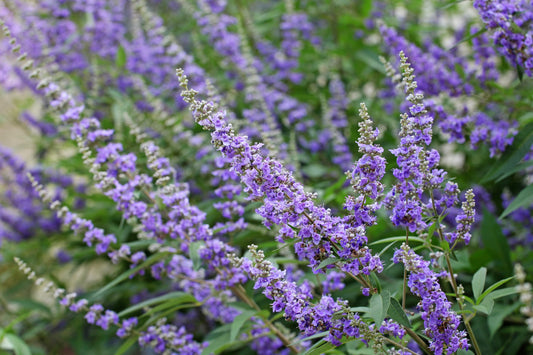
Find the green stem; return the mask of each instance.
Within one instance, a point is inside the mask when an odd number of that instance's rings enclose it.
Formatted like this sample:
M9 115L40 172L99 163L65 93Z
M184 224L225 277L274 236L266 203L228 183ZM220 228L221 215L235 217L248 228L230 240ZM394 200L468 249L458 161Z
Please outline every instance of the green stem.
M432 354L431 350L429 348L423 339L413 330L407 327L404 327L404 328L409 335L420 347L424 352L428 354Z
M451 262L449 255L451 249L444 253L445 258L452 285L454 292L457 297L457 301L460 309L462 311L464 310L464 306L462 302L458 293L458 288ZM473 331L470 324L470 319L463 317L464 322L465 326L473 345L476 354L481 355L482 353L477 342L477 340ZM440 240L444 242L444 234L441 227L438 219L438 215L433 194L430 190L430 196L432 203L433 212L437 218L436 223L439 223L437 230Z
M407 271L405 267L404 270L403 281L402 300L402 307L405 311L406 302L407 286ZM409 234L407 228L406 230L406 243L408 246L408 240Z

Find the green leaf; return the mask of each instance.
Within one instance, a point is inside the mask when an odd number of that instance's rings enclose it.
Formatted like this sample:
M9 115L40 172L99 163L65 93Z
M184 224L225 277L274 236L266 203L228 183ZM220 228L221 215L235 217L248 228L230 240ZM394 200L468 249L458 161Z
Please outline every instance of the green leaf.
M472 282L472 287L475 300L478 301L478 297L480 296L483 291L485 283L487 271L486 267L482 267L474 274Z
M296 345L302 342L315 339L325 337L328 333L329 335L329 331L324 331L322 332L316 333L312 335L301 339L297 338L295 342L294 342L289 345Z
M126 280L132 275L138 272L138 271L154 264L160 260L168 256L171 253L165 252L159 252L149 257L142 263L134 268L127 271L115 278L109 283L105 286L90 296L90 300L93 300L109 291L114 287Z
M373 318L376 323L377 324L381 324L384 318L384 316L382 320L382 316L384 315L383 304L383 297L379 294L374 294L371 298L369 304L369 310L368 315L372 318Z
M117 350L114 354L115 355L121 355L123 354L138 341L136 337L131 337L125 341Z
M517 75L521 83L523 80L524 71L523 67L517 64L516 63L516 67ZM520 32L520 28L515 24L516 27L518 27L518 31ZM512 24L514 24L513 22Z
M533 184L527 187L520 192L516 197L509 205L500 216L499 219L501 219L505 217L516 210L522 207L530 207L533 203Z
M217 337L218 338L210 339L208 342L209 345L205 348L203 350L201 354L202 355L208 355L213 353L217 354L220 350L218 350L222 348L228 343L227 339L228 340L229 335L225 334Z
M126 63L126 53L124 47L120 45L117 49L116 55L115 58L115 65L120 68L124 67Z
M247 320L249 319L257 313L257 311L253 310L255 311L243 311L240 315L236 316L231 325L229 341L232 342L234 341L239 333L239 332Z
M515 167L529 151L531 146L533 143L533 123L530 123L521 129L517 136L515 138L513 144L500 159L499 164L494 164L492 169L490 169L480 183L485 183L493 180L499 177Z
M246 343L246 341L239 340L230 342L228 340L230 336L230 332L231 324L226 324L215 329L210 333L209 333L205 339L209 344L202 352L201 355L218 354L222 352L226 349L233 348Z
M488 28L484 28L472 34L466 36L456 43L450 48L447 50L449 51L455 48L461 44L461 43L469 41L474 38L479 36L488 30L486 29ZM449 6L451 5L446 5Z
M373 51L363 49L363 50L358 51L355 53L355 57L360 60L366 64L370 67L383 74L385 74L385 69L384 65L380 62L378 54Z
M329 265L334 264L337 262L342 261L338 258L334 257L328 257L320 263L316 269L319 270Z
M438 221L434 221L430 226L428 229L428 237L430 241L437 229L438 225L440 225L440 219L439 217Z
M0 349L11 350L17 355L31 355L30 349L26 343L20 338L16 335L11 333L7 333L3 335L0 344Z
M345 176L341 176L338 181L334 184L330 186L325 190L324 191L323 195L323 199L325 203L331 202L333 200L338 197L338 190L341 189L346 181L346 177Z
M301 168L303 172L303 173L311 178L319 178L327 175L330 173L330 169L326 167L322 164L311 164Z
M193 264L194 269L197 270L201 267L201 259L199 255L199 249L203 247L206 243L203 241L196 241L189 244L189 256Z
M332 349L336 347L332 344L323 340L322 340L309 349L303 354L306 355L319 355L323 354L327 351Z
M368 316L374 319L375 323L379 325L382 323L386 316L390 303L390 295L388 291L383 291L382 294L374 294L371 298L369 304L369 309Z
M486 297L481 303L473 306L473 308L479 311L488 315L490 315L493 309L494 305L494 301L492 297Z
M516 304L506 305L498 305L494 310L489 316L487 320L491 339L501 326L503 324L503 320L521 306L517 302Z
M486 249L491 255L496 264L501 266L505 274L512 274L512 266L510 253L510 248L507 239L503 234L501 228L496 219L488 210L484 209L483 216L481 223L481 238Z
M526 169L533 166L533 161L527 161L517 165L513 168L506 172L498 178L497 177L496 182L498 182L515 173Z
M396 298L391 297L390 300L390 304L388 308L387 314L388 316L399 324L409 328L411 327L410 321L409 320L398 300L394 299Z
M147 328L147 326L152 324L155 321L169 314L175 313L176 311L181 309L188 308L196 307L201 305L201 303L184 303L179 300L170 299L162 303L155 307L150 309L141 316L143 317L147 317L152 315L156 315L153 317L143 325L143 328Z
M450 246L448 242L449 241L443 240L441 240L440 243L440 245L445 252L449 252L450 250Z
M458 349L458 352L457 350L456 355L475 355L475 353L470 350Z
M406 237L405 235L403 236L397 236L381 239L370 243L370 245L382 244L391 242L404 241L405 241ZM409 236L409 242L415 241L416 242L425 243L425 240L419 237Z
M474 305L476 304L473 299L465 295L462 295L462 296L464 299L465 300L471 304ZM450 297L457 298L457 295L454 293L445 293L446 295Z
M121 317L133 312L155 304L161 303L168 300L172 300L174 305L186 303L192 303L195 305L198 303L194 296L184 292L176 291L157 297L150 299L134 305L122 311L118 315Z
M518 293L516 289L516 287L510 287L499 290L493 291L491 295L489 296L493 299L496 299L511 295Z
M501 286L507 282L515 278L515 276L512 276L505 279L499 281L495 283L485 290L480 296L478 302L481 302L483 299L484 298L497 288Z

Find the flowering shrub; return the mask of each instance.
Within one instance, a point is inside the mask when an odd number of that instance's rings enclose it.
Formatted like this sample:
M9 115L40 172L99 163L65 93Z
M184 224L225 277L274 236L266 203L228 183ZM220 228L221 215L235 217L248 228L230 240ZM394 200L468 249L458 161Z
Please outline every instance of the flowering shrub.
M3 286L0 295L0 349L17 354L73 353L132 354L357 354L380 353L403 354L523 354L533 351L532 267L532 123L533 9L528 1L423 2L267 1L182 0L10 1L0 4L2 25L0 80L7 97L28 96L39 109L24 113L14 123L26 127L38 151L30 164L6 147L0 147L0 269Z

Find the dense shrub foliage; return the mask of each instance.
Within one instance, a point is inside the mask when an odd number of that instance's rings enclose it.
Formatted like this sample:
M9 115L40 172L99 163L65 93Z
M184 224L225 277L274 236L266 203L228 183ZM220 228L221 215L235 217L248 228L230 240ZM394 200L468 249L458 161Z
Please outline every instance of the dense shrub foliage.
M530 283L533 272L533 161L533 6L529 0L419 1L287 0L283 1L207 0L6 0L1 3L0 77L6 102L15 98L16 117L1 116L30 133L35 154L29 159L6 147L0 146L0 350L17 354L378 354L524 354L533 352L533 296Z

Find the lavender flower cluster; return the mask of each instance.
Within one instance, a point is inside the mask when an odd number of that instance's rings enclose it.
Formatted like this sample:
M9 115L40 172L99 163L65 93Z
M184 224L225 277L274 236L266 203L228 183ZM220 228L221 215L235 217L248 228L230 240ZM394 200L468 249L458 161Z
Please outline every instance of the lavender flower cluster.
M495 238L516 232L482 220L498 209L482 187L459 191L475 180L471 167L448 172L441 168L440 145L447 141L485 163L507 150L527 118L515 119L525 109L519 106L505 112L506 104L528 102L496 81L508 74L498 60L498 52L531 76L531 10L525 2L473 2L488 30L493 32L494 48L480 22L470 18L454 38L471 46L465 51L454 46L450 51L430 38L420 46L400 34L403 27L388 23L387 10L400 11L399 4L384 4L380 12L337 4L331 11L319 2L228 2L224 0L173 1L73 0L28 3L14 0L0 4L1 31L0 52L7 60L0 65L0 82L6 90L31 95L42 111L37 115L22 114L20 122L31 127L42 147L38 167L29 167L6 148L0 148L0 255L10 255L0 266L10 265L12 259L33 285L41 286L62 309L49 315L60 320L69 312L82 314L86 324L108 331L124 341L119 352L137 344L159 354L209 354L248 348L259 354L326 353L330 350L400 354L448 354L471 350L480 355L485 349L478 339L485 335L478 325L496 307L504 318L516 311L495 300L517 294L513 288L494 291L510 280L495 267L494 276L485 277L493 255L511 263L506 240L489 238L493 227ZM36 274L49 272L46 263L24 254L24 242L53 237L61 248L74 248L61 259L68 265L82 265L88 260L107 264L111 280L78 286L53 274L49 283ZM382 18L364 30L381 40L379 47L362 38L354 58L348 53L344 26L369 23L371 13ZM514 209L511 217L530 225L527 203L519 198L502 206ZM362 98L356 130L349 113L354 99ZM372 63L352 79L351 59ZM383 65L371 59L375 51L392 57ZM476 229L480 224L486 249L467 254L481 244ZM462 144L467 136L471 147L489 149L470 153ZM391 111L396 97L401 102L399 119ZM5 326L0 319L0 330L23 332L23 327ZM502 326L503 320L487 325L492 333ZM322 32L329 20L336 31ZM497 282L485 290L485 278ZM521 268L520 284L528 286ZM371 67L387 74L376 76ZM508 114L504 121L494 114Z

